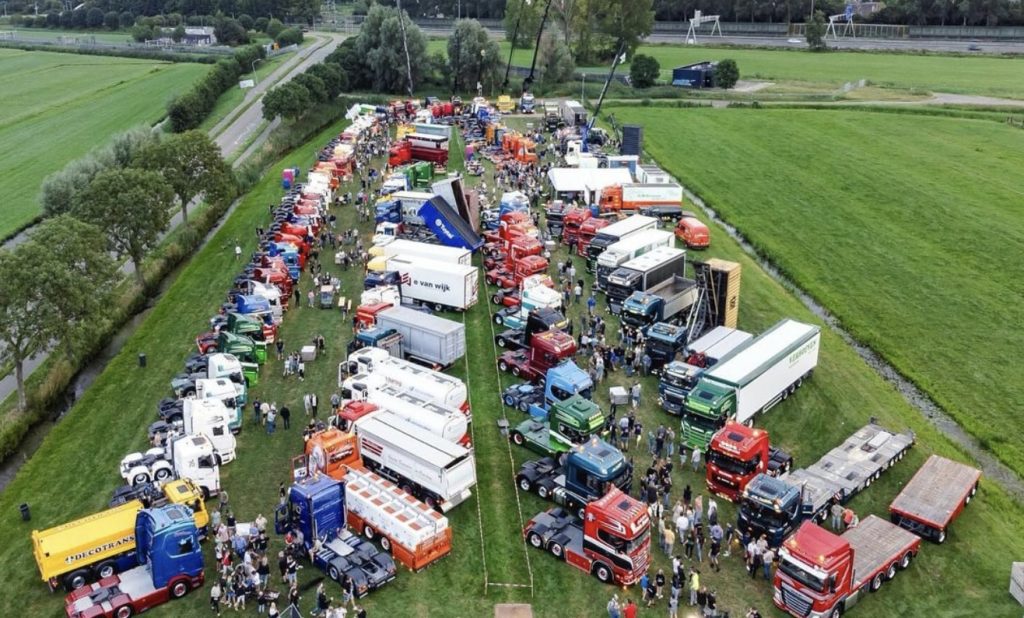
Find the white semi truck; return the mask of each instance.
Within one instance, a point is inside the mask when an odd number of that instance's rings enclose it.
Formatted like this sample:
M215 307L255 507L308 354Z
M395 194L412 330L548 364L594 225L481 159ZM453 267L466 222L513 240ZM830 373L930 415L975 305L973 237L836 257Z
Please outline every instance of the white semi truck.
M198 486L205 497L217 494L220 488L220 469L212 442L206 436L178 434L169 436L163 447L155 447L143 452L131 453L123 458L119 465L119 470L123 479L132 486L156 481L163 482L174 479L188 479Z
M387 382L404 391L414 393L428 400L450 408L457 409L468 415L469 411L468 393L465 383L453 376L426 368L408 361L391 356L388 351L381 348L364 348L350 354L347 360L339 365L338 376L338 386L342 386L347 375L366 373L376 374L385 378Z
M376 374L357 374L346 379L341 389L342 401L361 401L373 404L381 411L386 410L440 437L470 447L467 416L456 408L451 408L425 398L411 391L398 388L387 383L386 379Z

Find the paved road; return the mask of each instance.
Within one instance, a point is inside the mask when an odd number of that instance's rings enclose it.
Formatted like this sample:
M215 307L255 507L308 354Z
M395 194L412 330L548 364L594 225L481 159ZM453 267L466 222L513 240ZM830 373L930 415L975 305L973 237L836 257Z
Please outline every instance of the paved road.
M985 54L1024 54L1024 41L980 41L929 39L886 39L852 38L833 39L829 38L828 46L839 49L862 50L881 50L955 52ZM720 37L698 36L697 45L728 45L801 49L806 45L802 37L758 36L731 35ZM685 44L686 40L685 33L654 33L644 40L649 43L660 44ZM451 28L427 27L422 29L427 36L449 36L452 32ZM505 40L504 29L487 28L489 35L496 40ZM974 52L969 52L968 45L976 45L979 49ZM790 42L791 38L799 42Z

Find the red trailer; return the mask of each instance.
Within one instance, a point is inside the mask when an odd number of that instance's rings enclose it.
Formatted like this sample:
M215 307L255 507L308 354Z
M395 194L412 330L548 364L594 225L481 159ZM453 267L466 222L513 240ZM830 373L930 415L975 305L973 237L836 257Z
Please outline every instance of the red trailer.
M946 540L948 528L970 502L977 491L981 475L981 470L932 454L890 505L890 518L893 523L922 537L941 544Z

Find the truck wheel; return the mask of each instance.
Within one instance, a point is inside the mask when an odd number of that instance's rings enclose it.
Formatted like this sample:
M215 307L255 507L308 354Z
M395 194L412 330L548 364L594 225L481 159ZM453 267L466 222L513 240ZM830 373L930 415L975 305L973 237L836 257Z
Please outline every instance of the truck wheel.
M88 571L83 569L75 571L65 577L65 588L68 592L72 592L81 588L87 584L89 580L89 575Z
M842 608L837 605L831 612L829 615L830 618L841 618L843 612Z
M899 567L901 570L909 567L911 563L913 558L913 554L909 551L904 555L899 562Z
M382 549L386 552L390 554L391 552L391 544L390 539L386 536L380 535L380 542Z
M503 296L500 294L494 294L496 295L492 295L491 299L493 304L497 305L501 305L503 302Z
M370 526L365 526L363 533L365 537L369 540L373 541L376 535L374 529Z
M124 605L115 610L114 615L117 618L130 618L133 614L133 608L129 605Z
M485 280L488 285L494 285L495 282L493 277L485 276Z
M434 311L439 312L441 312L445 310L445 306L440 303L434 303L433 307Z
M189 587L186 581L181 580L176 582L171 586L170 592L172 599L179 599L183 597L188 593Z
M597 563L594 568L593 573L599 581L606 584L612 582L612 573L609 567L608 567L602 563Z
M505 406L512 407L516 407L516 403L515 398L510 395L505 395L503 398L503 402Z
M172 475L171 470L166 468L159 468L154 474L155 480L160 481L164 481L169 480ZM219 459L219 456L216 457ZM218 463L219 466L219 460Z
M520 377L521 373L520 367L516 366L512 368L512 374L516 377Z
M331 579L335 581L340 581L340 574L336 566L331 565L328 570L328 574Z
M179 413L172 415L168 418L168 422L173 424L183 422L183 415Z
M505 360L501 359L498 362L498 366L501 371L506 372L509 370L509 366L507 362Z
M132 486L146 483L149 481L149 477L148 473L143 472L135 475L132 479Z
M503 321L502 315L498 314L494 314L493 319L494 323L498 325L502 325Z
M898 563L894 562L888 568L885 575L886 579L890 580L894 579L897 573L897 569Z
M549 548L550 553L558 559L563 560L564 558L564 549L560 544L556 542L552 542Z
M529 403L524 400L524 401L519 402L518 408L521 412L526 413L530 412L529 411Z
M941 544L945 542L947 535L945 530L941 530L936 540L937 544Z
M520 432L516 431L512 433L511 439L513 443L519 446L523 446L525 441L524 436Z
M505 348L508 346L504 337L499 336L495 338L497 346L501 348ZM495 320L497 320L497 317L495 317Z
M543 540L541 536L535 531L531 531L528 535L527 539L530 545L538 549L543 549Z
M549 498L550 492L549 488L544 485L539 485L537 488L537 494L540 498L545 499Z
M103 579L111 576L116 573L116 565L112 562L108 561L102 563L96 567L96 579Z
M883 582L883 573L877 573L872 579L870 583L870 591L874 592L878 591L881 587Z
M532 485L529 479L524 476L520 476L517 480L518 487L525 492L530 492L532 489Z

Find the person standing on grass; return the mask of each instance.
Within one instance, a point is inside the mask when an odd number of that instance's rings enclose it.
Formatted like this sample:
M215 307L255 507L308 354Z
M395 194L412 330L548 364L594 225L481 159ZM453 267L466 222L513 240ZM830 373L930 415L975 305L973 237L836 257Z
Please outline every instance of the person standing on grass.
M832 529L837 532L841 532L841 527L844 508L838 499L833 499L833 502L830 508L831 520Z
M673 529L673 522L669 521L665 528L665 531L663 535L663 543L665 552L667 556L671 557L674 549L675 537L675 532Z
M574 295L574 300L575 304L579 304L581 301L583 290L581 285L578 282L573 289Z
M254 422L258 425L260 424L261 416L261 402L257 396L253 401L253 418Z
M311 415L312 406L311 401L311 395L308 393L303 396L303 402L306 415L309 416Z
M632 384L631 389L630 388L631 401L633 409L637 409L639 407L641 400L641 386L638 380Z
M671 461L674 455L675 443L676 436L670 425L666 429L665 436L666 458L667 460Z
M276 411L273 407L268 410L268 414L266 418L266 430L268 435L273 434L276 428Z
M268 415L270 411L270 403L264 400L261 404L261 415L260 424L265 426Z
M277 360L283 360L284 342L280 337L275 340L275 344L277 356Z
M717 572L720 572L719 557L721 549L721 542L723 534L722 527L716 523L710 527L710 540L709 557L710 567Z
M613 594L612 598L611 598L606 606L609 618L620 618L620 607L618 599L617 594Z
M217 616L221 616L221 612L220 608L222 592L219 577L218 577L211 588L210 595L210 604L212 612Z
M318 397L315 392L310 394L311 406L312 414L313 418L316 418L318 413Z
M692 453L691 458L692 469L696 473L698 470L702 460L702 453L699 446L695 446Z
M285 430L290 429L290 409L285 405L280 408L279 413L283 423L283 427Z
M772 567L775 557L775 553L769 546L764 552L762 556L764 580L771 581L771 573Z
M587 301L588 312L592 315L595 313L596 305L596 299L592 291Z

